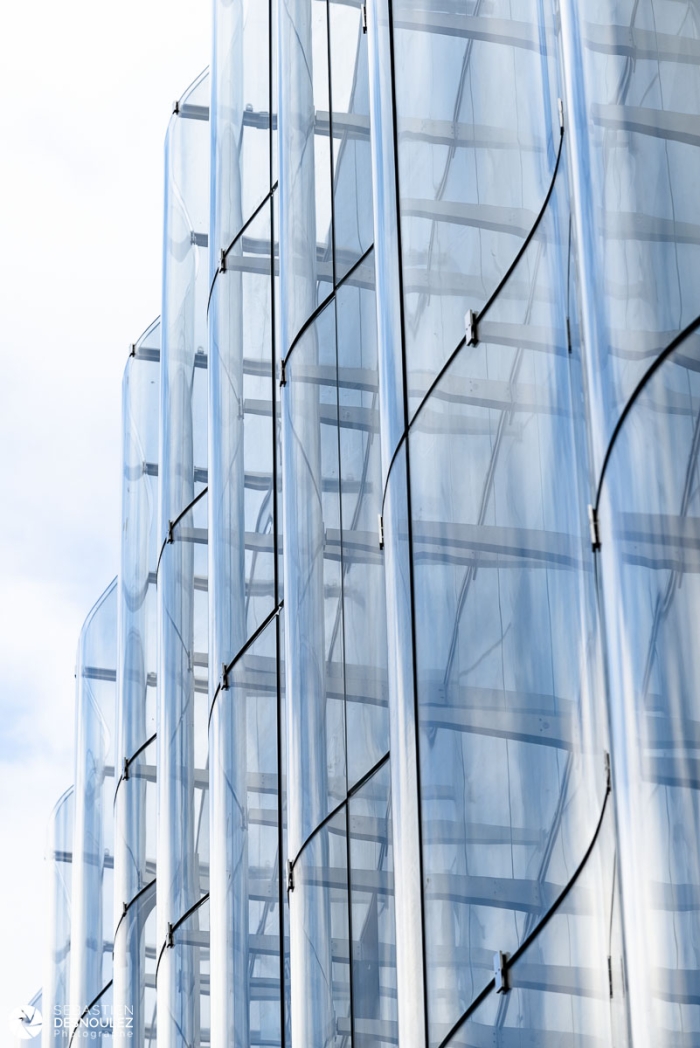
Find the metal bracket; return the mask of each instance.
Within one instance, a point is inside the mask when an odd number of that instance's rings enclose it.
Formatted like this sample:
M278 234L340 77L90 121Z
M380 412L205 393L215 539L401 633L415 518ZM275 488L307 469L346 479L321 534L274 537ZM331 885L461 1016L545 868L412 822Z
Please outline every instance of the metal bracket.
M611 768L610 755L608 751L604 751L604 765L606 777L606 786L609 791L612 787L611 772Z
M571 354L572 350L571 326L570 319L567 315L566 322L567 345L568 353Z
M477 321L477 312L471 309L465 314L465 324L466 344L469 346L474 346L478 344Z
M136 356L136 345L135 343L131 343L130 345L129 343L129 356L134 357Z
M180 111L180 109L179 100L175 100L173 103L172 108L172 114L175 115L179 115Z
M280 360L280 379L279 383L280 387L285 386L286 384L286 366L285 359Z
M613 997L613 980L612 963L612 959L610 955L607 958L608 979L609 985L609 996L611 1000Z
M128 911L128 904L127 902L123 902L122 916L126 915Z
M559 119L560 131L563 132L564 128L564 115L563 100L560 98L558 98L558 113Z
M220 249L219 273L226 273L226 253L225 249Z
M172 521L168 521L168 532L167 543L173 544L174 540L174 525Z
M128 781L129 777L129 759L125 757L123 767L123 773L122 777L124 781Z
M601 546L599 528L599 522L597 510L594 506L589 504L588 509L589 528L591 545L593 552L600 550Z
M229 688L229 684L228 671L226 663L222 663L222 667L221 686L222 690L226 690Z
M378 516L378 526L379 546L380 550L384 550L384 530L383 517L380 513Z
M363 34L367 34L367 8L366 3L362 3L361 6L362 26L362 30Z
M287 893L294 891L295 884L294 883L294 869L292 860L291 859L287 861Z
M496 993L507 993L509 989L506 962L506 955L501 951L496 951L493 956L493 968Z
M167 929L167 934L166 947L170 948L174 948L174 928L172 924L168 922Z

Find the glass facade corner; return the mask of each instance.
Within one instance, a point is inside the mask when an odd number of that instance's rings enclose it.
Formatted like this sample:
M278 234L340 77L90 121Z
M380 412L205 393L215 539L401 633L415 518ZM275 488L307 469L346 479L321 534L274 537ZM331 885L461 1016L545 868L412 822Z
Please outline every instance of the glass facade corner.
M675 2L368 0L214 0L212 64L175 104L166 139L162 315L131 348L124 380L121 571L85 621L78 656L75 785L53 812L48 850L51 918L43 1003L71 1014L63 1045L89 1034L142 1048L482 1048L487 1045L585 1048L688 1048L700 1038L698 753L695 634L700 344L697 286L700 30L693 14ZM45 1027L45 1048L60 1038Z

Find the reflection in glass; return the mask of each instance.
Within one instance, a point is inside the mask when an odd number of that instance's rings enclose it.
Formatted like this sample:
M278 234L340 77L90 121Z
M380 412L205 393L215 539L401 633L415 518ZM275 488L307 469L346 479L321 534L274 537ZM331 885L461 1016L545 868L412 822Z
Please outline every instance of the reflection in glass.
M612 737L620 850L623 917L634 1046L656 1048L692 1043L700 1038L700 981L697 970L700 945L700 872L696 845L700 831L700 726L696 699L700 677L697 637L697 615L700 520L698 452L700 445L700 336L693 334L655 371L632 406L615 443L605 477L600 505L602 590L605 601L611 693L620 699L611 705Z

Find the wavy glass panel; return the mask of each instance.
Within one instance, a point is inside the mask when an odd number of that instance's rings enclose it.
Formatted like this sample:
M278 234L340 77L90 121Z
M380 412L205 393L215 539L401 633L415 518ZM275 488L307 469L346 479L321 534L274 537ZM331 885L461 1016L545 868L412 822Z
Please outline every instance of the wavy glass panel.
M412 411L440 367L464 335L464 316L467 309L479 310L497 287L536 219L551 180L559 137L553 15L536 0L472 0L459 4L435 0L399 0L393 6L396 99L405 327L405 351Z
M698 450L700 446L700 338L697 333L686 339L654 373L628 413L609 460L600 503L602 592L605 601L611 693L619 698L611 706L613 768L615 773L630 1008L634 1044L640 1048L690 1044L700 1038L700 985L696 957L700 942L700 876L696 844L700 830L700 727L696 698L700 673L697 639L697 614L700 525Z
M74 806L74 795L71 787L55 805L49 822L46 851L48 898L46 947L44 961L42 1007L47 1019L42 1028L42 1048L55 1048L66 1043L64 1038L69 1020L69 992L71 929L71 888Z
M434 1045L490 979L492 952L516 948L556 899L586 849L597 819L603 774L604 721L596 723L592 558L581 491L576 428L582 424L568 356L562 280L567 218L555 197L540 228L495 304L478 326L479 344L462 348L418 415L409 436L420 741L425 924L430 1040Z
M591 362L592 428L596 465L600 467L608 439L629 396L655 357L700 311L700 296L696 276L700 262L700 202L696 188L700 177L700 135L696 121L700 106L700 23L693 7L666 0L597 0L571 8L564 23L566 55L579 124L575 129L578 168L575 172L580 250L586 266L585 317Z
M211 887L212 921L212 1037L215 1043L245 1046L249 1044L281 1045L281 965L280 910L283 865L280 861L278 725L278 671L276 622L275 618L228 673L228 686L219 692L212 709L210 739L211 762L212 872Z

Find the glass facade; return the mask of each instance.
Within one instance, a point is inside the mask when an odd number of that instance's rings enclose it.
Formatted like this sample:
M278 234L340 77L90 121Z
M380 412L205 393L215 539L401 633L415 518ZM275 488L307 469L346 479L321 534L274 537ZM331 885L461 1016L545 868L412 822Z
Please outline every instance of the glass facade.
M88 615L78 650L75 783L52 814L47 855L50 913L43 992L44 1048L96 1040L155 1048L691 1048L700 1043L700 733L694 577L700 567L700 302L700 19L692 5L666 0L215 0L212 63L175 104L166 136L162 314L131 348L123 383L122 543L119 576Z

